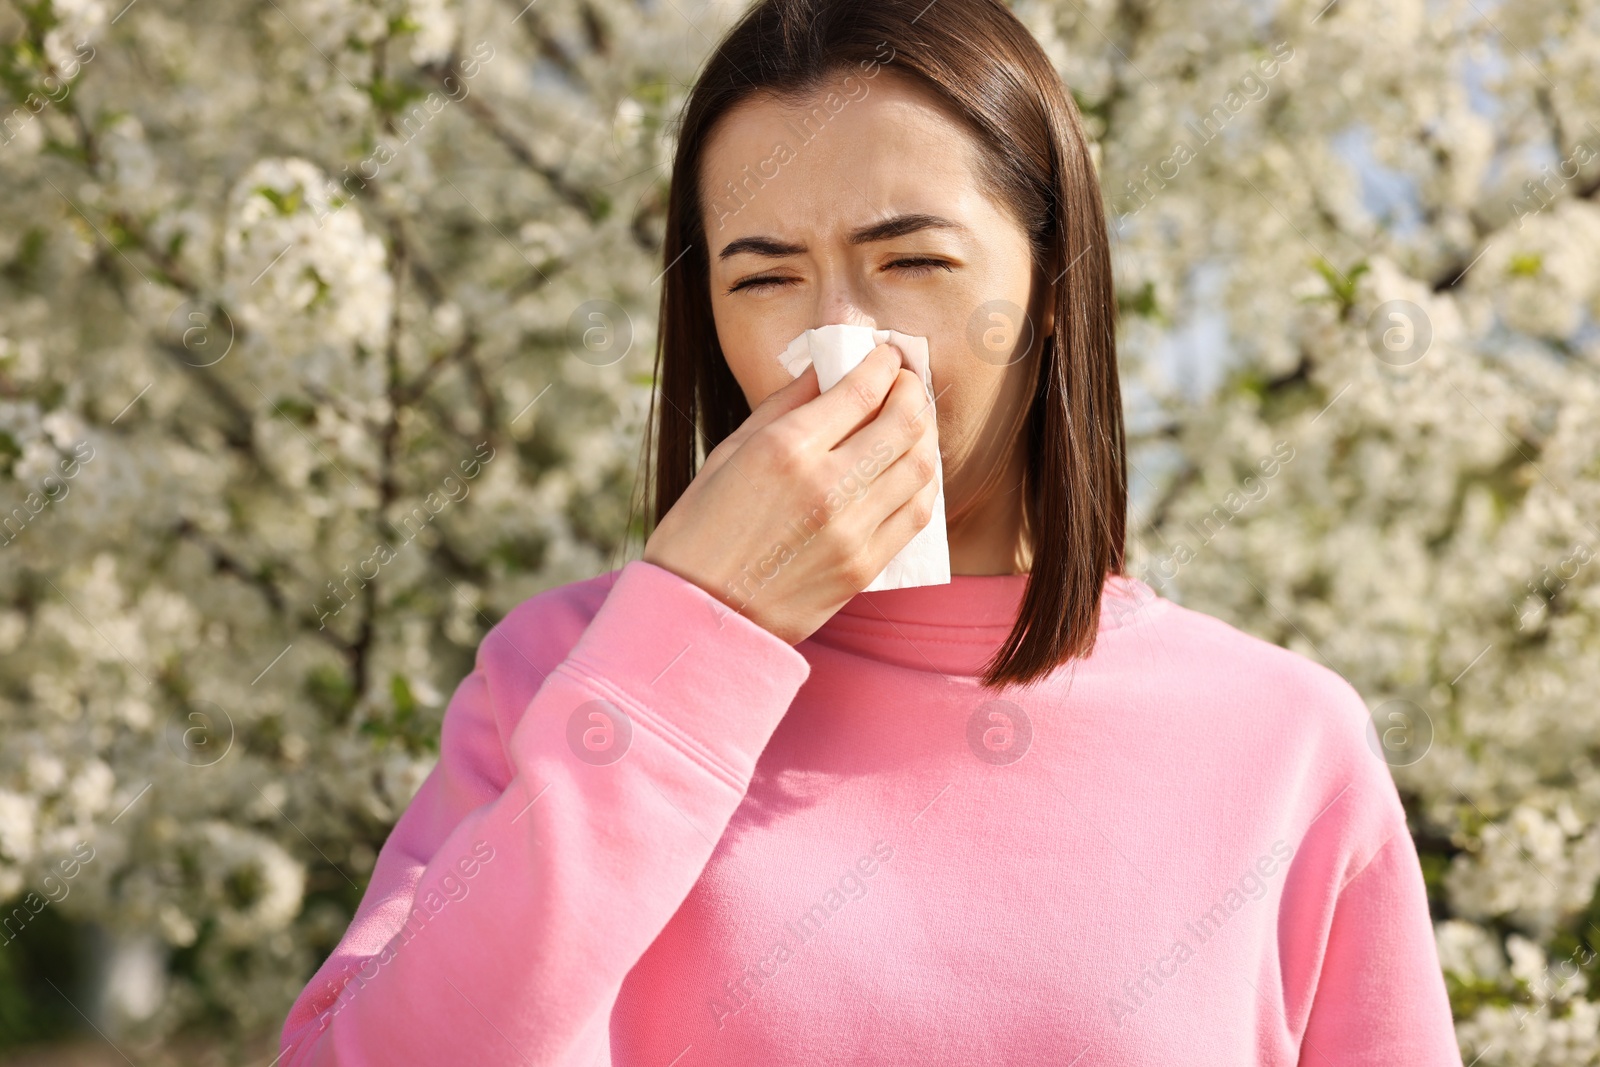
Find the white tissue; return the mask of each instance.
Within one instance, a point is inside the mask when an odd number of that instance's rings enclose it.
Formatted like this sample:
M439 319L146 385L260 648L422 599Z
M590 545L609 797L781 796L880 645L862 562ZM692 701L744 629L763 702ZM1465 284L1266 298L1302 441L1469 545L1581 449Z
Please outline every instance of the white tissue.
M793 378L798 376L809 362L816 366L820 389L826 392L879 345L890 342L902 352L902 363L921 378L930 406L934 398L926 338L862 326L835 324L805 331L793 340L777 358ZM931 519L862 591L873 591L950 583L950 572L942 477L942 461L936 457L935 479L938 485Z

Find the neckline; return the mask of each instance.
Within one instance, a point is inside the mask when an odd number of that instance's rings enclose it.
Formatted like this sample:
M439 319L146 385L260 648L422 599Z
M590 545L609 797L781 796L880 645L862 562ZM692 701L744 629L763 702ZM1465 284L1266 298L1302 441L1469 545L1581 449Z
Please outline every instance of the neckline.
M949 583L859 593L840 608L837 614L875 621L890 621L936 626L974 627L1011 627L1026 591L1029 573L1003 575L952 575Z
M807 640L818 645L911 669L953 676L977 676L1009 635L1026 592L1029 573L1005 575L952 575L950 583L858 593ZM1102 591L1097 641L1108 632L1131 628L1162 613L1170 604L1143 581L1126 575L1107 575Z

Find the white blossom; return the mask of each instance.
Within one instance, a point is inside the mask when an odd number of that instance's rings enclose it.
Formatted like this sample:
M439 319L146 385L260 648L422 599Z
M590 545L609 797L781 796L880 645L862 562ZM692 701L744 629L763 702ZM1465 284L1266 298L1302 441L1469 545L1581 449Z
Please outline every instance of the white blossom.
M7 67L39 90L75 62L79 71L0 137L0 518L13 517L0 548L0 900L35 887L80 841L95 850L56 909L125 947L108 980L127 1026L151 1041L219 1013L239 1033L273 1029L349 915L330 895L369 877L377 847L436 761L439 721L489 624L535 592L615 567L639 546L626 514L649 397L666 181L681 106L714 36L744 5L713 3L689 22L673 6L546 0L526 11L441 0L220 0L205 7L57 0L18 9ZM1468 0L1142 6L1136 23L1112 0L1019 0L1014 7L1080 103L1112 237L1131 463L1129 570L1162 593L1320 661L1349 679L1375 710L1399 700L1418 744L1390 758L1443 913L1434 927L1442 965L1465 1006L1457 1025L1466 1063L1600 1064L1599 1019L1587 977L1549 984L1583 937L1600 872L1600 493L1600 225L1599 30L1553 0L1482 12ZM580 305L603 298L626 309L635 335L629 356L603 371L574 358L564 332ZM1227 128L1140 195L1129 191L1171 157L1190 120L1221 107ZM493 455L414 539L396 527L482 448ZM1281 446L1293 454L1269 477L1257 465ZM162 982L168 952L183 949L184 969Z

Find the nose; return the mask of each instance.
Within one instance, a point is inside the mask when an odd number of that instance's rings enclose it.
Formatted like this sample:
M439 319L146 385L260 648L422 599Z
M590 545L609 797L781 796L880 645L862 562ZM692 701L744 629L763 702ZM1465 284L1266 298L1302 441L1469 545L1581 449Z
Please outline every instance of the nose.
M851 280L843 270L826 271L819 282L816 306L813 316L813 328L826 325L841 324L878 328L875 313L860 296Z

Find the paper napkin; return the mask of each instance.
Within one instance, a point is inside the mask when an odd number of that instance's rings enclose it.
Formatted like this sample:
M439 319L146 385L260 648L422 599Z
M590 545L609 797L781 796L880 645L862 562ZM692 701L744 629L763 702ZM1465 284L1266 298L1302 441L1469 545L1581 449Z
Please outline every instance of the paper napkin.
M809 362L816 366L820 389L826 392L879 345L890 342L902 352L902 364L920 377L930 406L934 397L926 338L890 330L851 325L837 324L807 330L792 341L777 358L793 378L798 376ZM872 591L950 583L950 572L942 476L942 460L937 458L935 476L938 486L931 519L863 590Z

